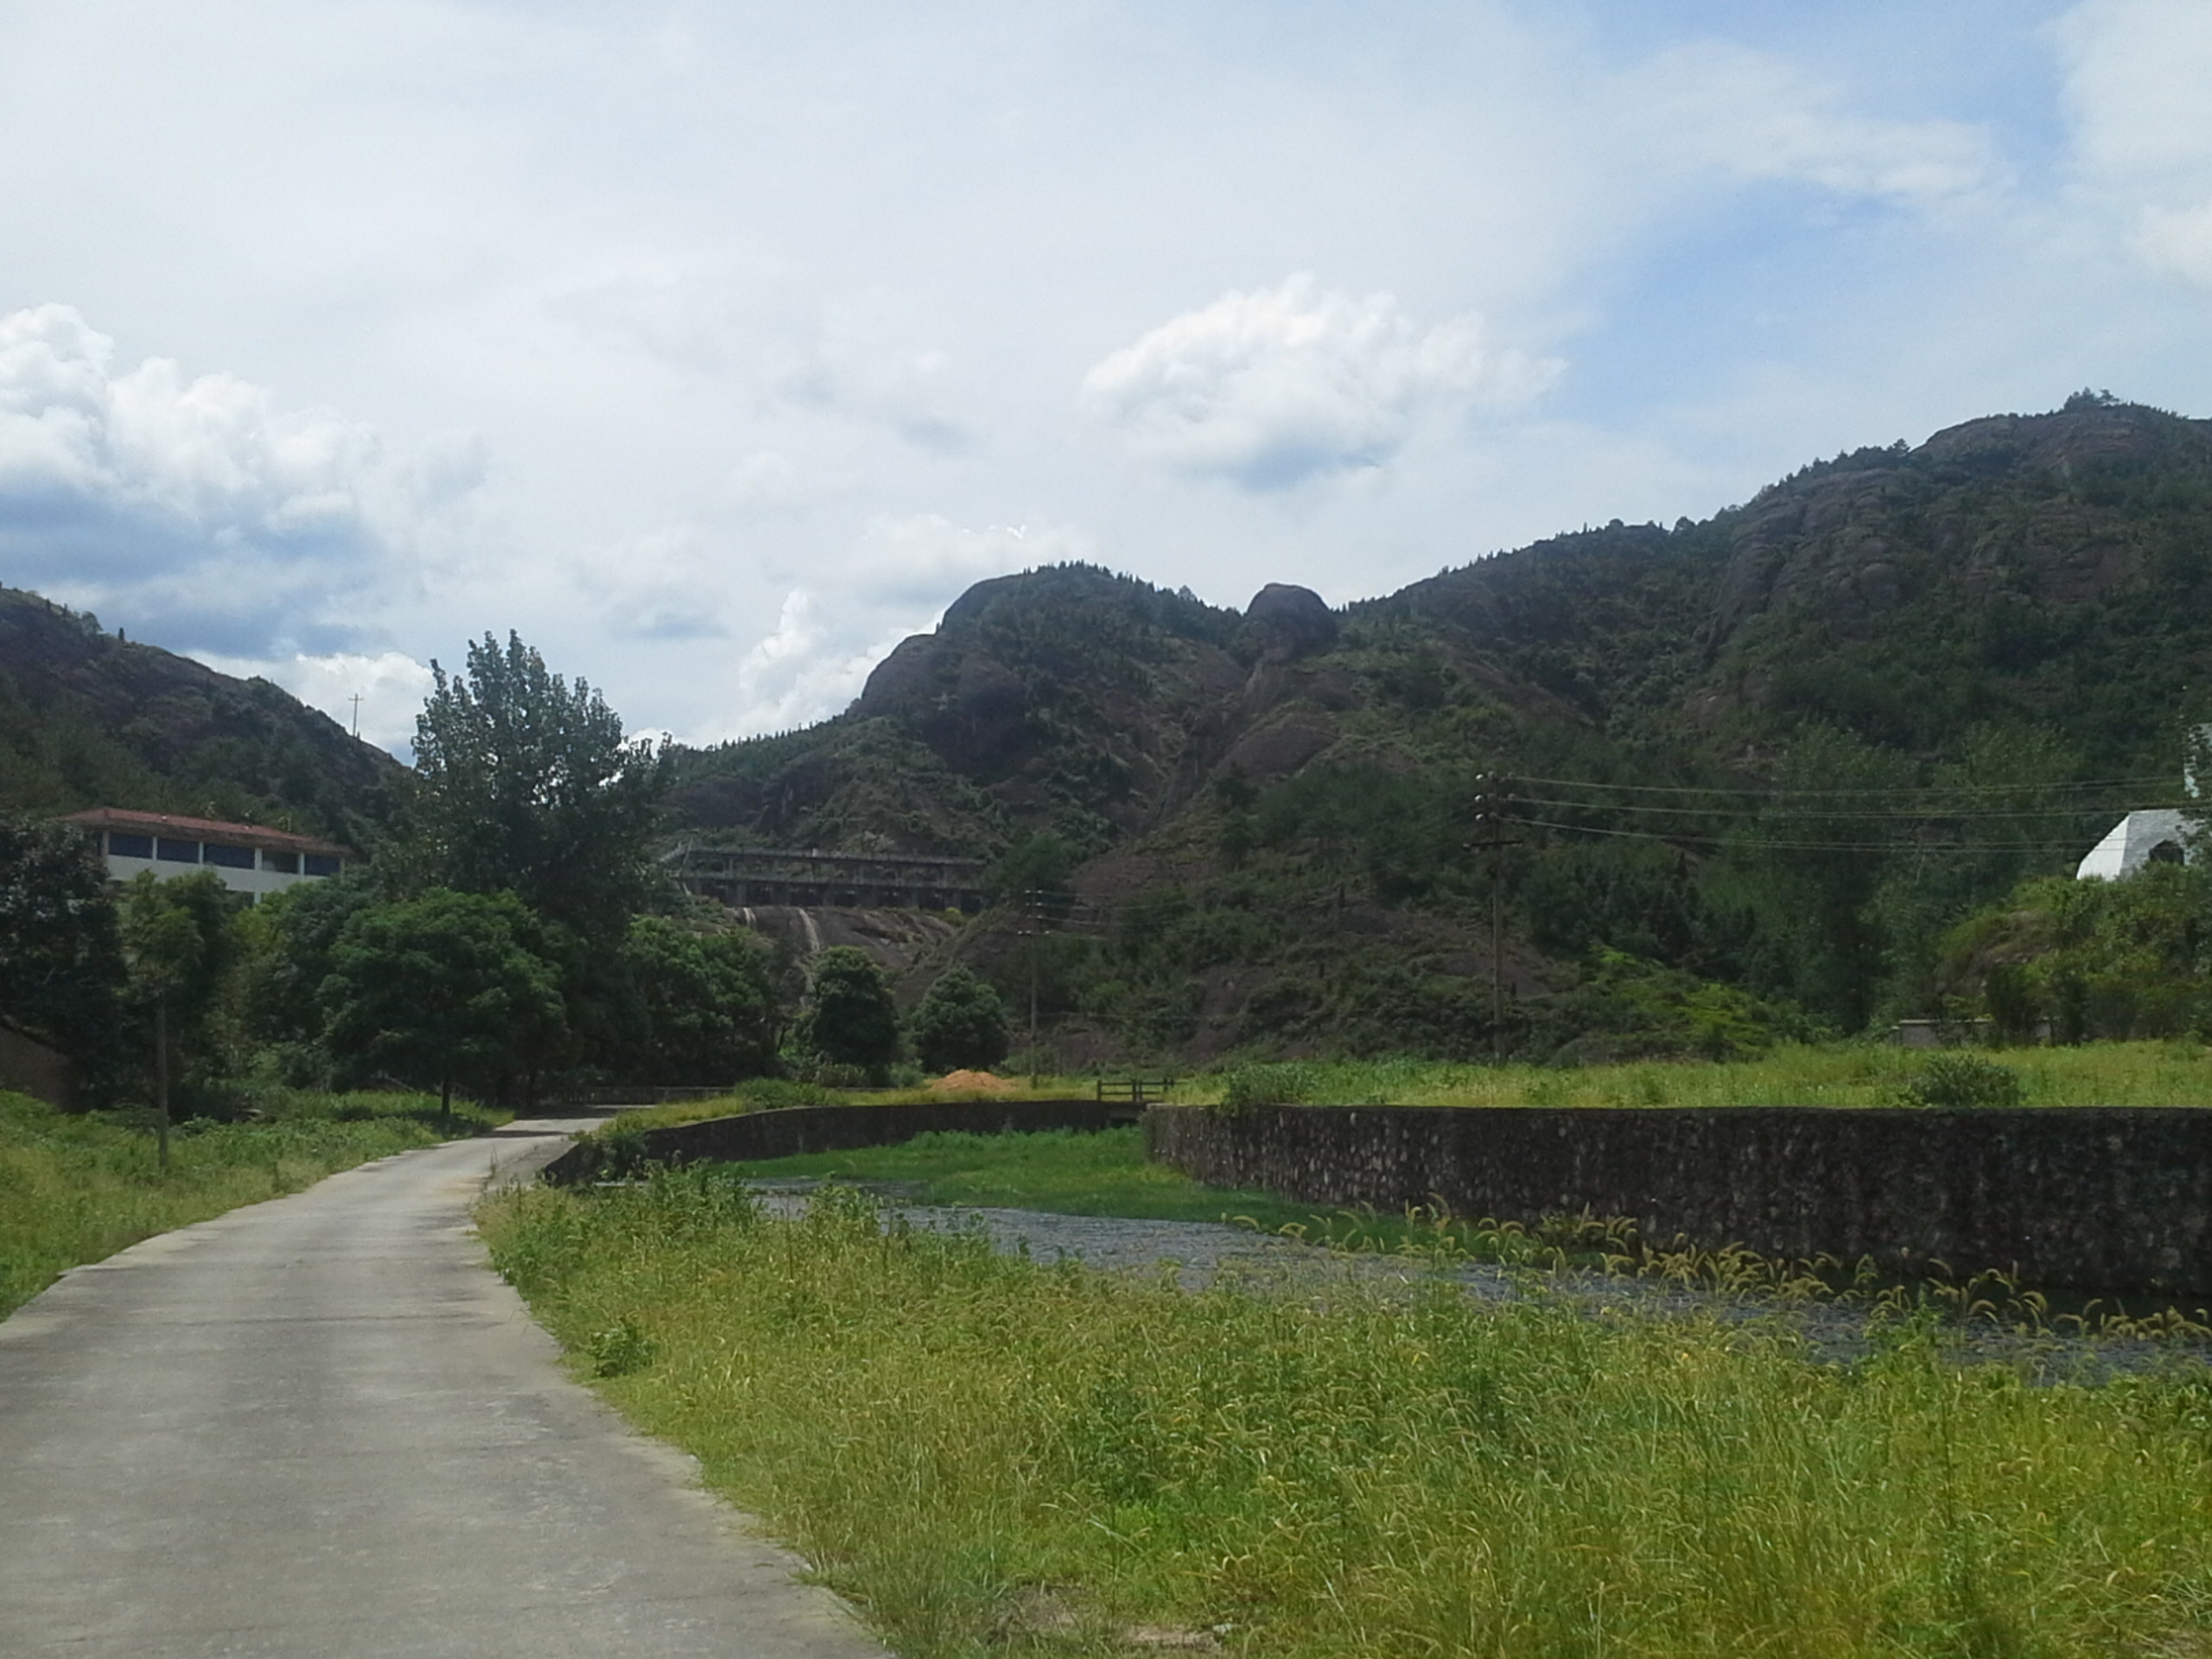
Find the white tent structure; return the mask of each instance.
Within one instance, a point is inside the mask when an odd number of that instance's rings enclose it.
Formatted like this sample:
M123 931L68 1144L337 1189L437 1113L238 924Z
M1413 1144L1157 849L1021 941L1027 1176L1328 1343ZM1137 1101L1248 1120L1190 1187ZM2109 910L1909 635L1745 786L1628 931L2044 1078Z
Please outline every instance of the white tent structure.
M2183 862L2189 856L2188 828L2183 810L2175 809L2151 809L2129 813L2078 863L2076 879L2116 879L2132 874L2154 861Z

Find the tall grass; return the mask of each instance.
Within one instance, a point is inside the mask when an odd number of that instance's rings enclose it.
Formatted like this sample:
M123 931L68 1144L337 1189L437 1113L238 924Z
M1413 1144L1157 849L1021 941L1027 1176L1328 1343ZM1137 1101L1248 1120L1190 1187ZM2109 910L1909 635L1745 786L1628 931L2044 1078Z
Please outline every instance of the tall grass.
M435 1096L372 1095L333 1096L270 1091L264 1097L270 1116L251 1123L187 1123L174 1135L171 1168L159 1169L154 1135L142 1124L111 1114L64 1115L29 1096L0 1091L0 1317L21 1305L71 1266L103 1258L139 1240L251 1203L297 1191L340 1169L505 1119L475 1107L457 1107L452 1128L440 1129Z
M1611 1107L1773 1105L1878 1106L1896 1103L1932 1058L1928 1053L1862 1041L1782 1046L1758 1058L1732 1062L1656 1061L1570 1068L1439 1063L1415 1060L1305 1061L1222 1069L1186 1080L1172 1098L1189 1103L1217 1103L1236 1090L1249 1097L1274 1096L1283 1103ZM2212 1105L2212 1051L2192 1042L2133 1042L1976 1052L2018 1076L2025 1105Z
M1899 1103L1936 1056L1878 1043L1845 1041L1781 1046L1758 1058L1722 1063L1689 1060L1635 1062L1573 1068L1480 1065L1400 1058L1223 1065L1186 1077L1170 1096L1175 1103L1214 1104L1241 1096L1283 1103L1594 1107L1777 1105L1878 1106ZM2212 1050L2194 1042L2147 1041L1972 1052L2017 1076L2025 1105L2212 1105ZM813 1103L895 1104L957 1098L925 1088L901 1090L836 1090L756 1079L713 1100L683 1102L623 1116L637 1128L661 1127L778 1106ZM1089 1098L1096 1079L1087 1075L1022 1077L1001 1099Z
M2007 1372L1943 1363L1926 1332L1904 1325L1853 1367L1815 1365L1791 1334L1699 1320L1595 1319L1545 1300L1481 1306L1452 1292L1338 1277L1304 1292L1204 1292L994 1255L979 1238L880 1232L873 1206L833 1192L798 1222L766 1219L728 1178L695 1171L595 1196L535 1189L489 1201L479 1216L497 1261L610 1397L642 1425L699 1454L712 1484L766 1517L911 1656L1124 1650L1132 1642L1217 1639L1229 1651L1285 1656L1932 1656L2183 1655L2212 1651L2212 1384L2169 1378L2031 1389Z

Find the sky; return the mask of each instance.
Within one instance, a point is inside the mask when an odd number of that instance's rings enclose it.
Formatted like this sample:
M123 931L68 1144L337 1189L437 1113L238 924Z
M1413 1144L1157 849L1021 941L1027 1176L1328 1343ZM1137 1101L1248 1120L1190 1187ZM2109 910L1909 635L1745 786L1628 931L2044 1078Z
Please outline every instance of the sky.
M267 676L404 755L434 661L459 667L471 640L510 631L601 689L631 728L702 744L813 722L846 707L875 661L978 579L1077 557L1239 607L1267 582L1301 582L1340 604L1583 524L1706 517L1811 460L2096 389L2202 418L2212 397L2212 0L1363 0L810 2L807 4L14 0L0 10L0 575L230 672Z

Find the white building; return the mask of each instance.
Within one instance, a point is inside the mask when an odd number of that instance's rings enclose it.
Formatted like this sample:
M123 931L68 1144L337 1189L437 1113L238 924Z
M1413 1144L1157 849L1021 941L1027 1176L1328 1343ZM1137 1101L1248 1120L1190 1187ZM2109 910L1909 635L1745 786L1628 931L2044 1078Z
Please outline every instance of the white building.
M102 807L77 813L62 820L85 830L101 851L111 879L123 883L146 871L162 880L210 870L249 904L305 880L334 878L359 858L348 849L330 842L266 827Z
M2130 812L2079 862L2076 879L2115 879L2133 874L2152 862L2183 862L2188 858L2187 824L2183 810L2155 809Z

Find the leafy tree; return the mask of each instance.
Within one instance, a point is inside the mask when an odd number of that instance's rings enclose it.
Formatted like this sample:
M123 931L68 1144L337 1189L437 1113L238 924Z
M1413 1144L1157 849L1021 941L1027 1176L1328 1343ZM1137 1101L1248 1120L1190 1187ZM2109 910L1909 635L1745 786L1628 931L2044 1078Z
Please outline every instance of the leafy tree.
M1967 919L1951 933L1938 979L1970 1007L1976 997L2005 1037L2028 1037L2046 1022L2058 1041L2212 1034L2212 868L2155 863L2121 880L2045 877L2024 883L2008 899Z
M456 1083L496 1094L534 1076L550 1056L557 1056L565 1033L565 1011L556 972L538 951L543 931L529 910L511 893L486 895L435 889L415 899L367 906L347 919L331 953L332 969L317 990L326 1017L324 1039L334 1057L356 1077L388 1070L407 1081L435 1084L445 1113Z
M909 1030L918 1060L927 1070L942 1072L962 1068L985 1069L1002 1059L1009 1047L1009 1034L1006 1010L997 992L963 966L952 966L937 978L910 1019Z
M124 971L115 909L101 866L80 834L69 828L0 815L0 1014L80 1062L93 1060L112 1039Z
M330 1058L320 1045L326 1017L317 993L334 968L334 954L346 926L358 912L384 901L374 882L349 874L336 880L304 882L267 898L238 918L245 945L244 1023L250 1034L271 1050L288 1081L304 1086L327 1082Z
M806 1000L796 1034L800 1048L830 1062L879 1070L897 1060L899 1049L899 1021L890 984L881 968L865 951L849 945L823 950L812 963Z
M630 915L654 888L647 843L672 765L667 749L625 741L621 721L581 677L572 684L549 671L540 654L511 632L504 648L489 635L468 646L466 672L449 676L434 661L434 689L417 722L415 748L420 785L410 811L410 833L397 853L415 884L481 894L512 892L547 920L570 929L592 945L619 946Z
M180 1079L203 1084L215 1070L214 1020L239 954L233 898L213 871L205 871L163 881L145 872L127 887L122 908L121 938L128 968L128 999L150 1033L162 1164L168 1166L171 1085Z
M774 1001L761 951L747 937L734 933L703 935L690 931L664 918L647 916L632 920L622 957L640 1014L628 1058L637 1078L688 1084L724 1083L767 1071L774 1054Z

